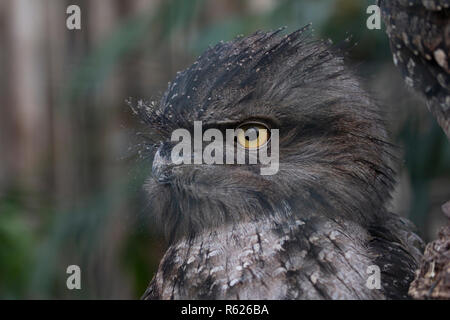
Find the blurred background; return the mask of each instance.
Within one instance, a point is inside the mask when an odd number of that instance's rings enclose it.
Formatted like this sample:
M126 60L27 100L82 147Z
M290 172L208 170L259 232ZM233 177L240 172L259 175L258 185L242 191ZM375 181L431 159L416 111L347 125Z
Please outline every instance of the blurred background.
M203 50L221 40L230 40L240 34L247 35L259 29L267 30L285 26L290 32L312 21L316 37L329 38L338 43L351 35L353 44L347 54L347 62L355 68L385 111L392 142L399 146L398 185L391 208L414 221L426 241L433 239L444 219L439 207L450 198L450 146L442 131L428 113L423 102L406 88L393 64L385 30L368 30L366 8L376 1L354 0L100 0L93 1L31 0L0 0L0 158L0 299L37 298L79 299L132 299L141 297L165 249L164 240L151 220L142 186L150 172L151 161L139 152L139 131L146 130L125 104L127 98L158 100L177 71L188 67ZM82 272L82 290L66 289L66 267L72 264L80 265ZM81 7L81 30L68 30L66 9L71 3Z

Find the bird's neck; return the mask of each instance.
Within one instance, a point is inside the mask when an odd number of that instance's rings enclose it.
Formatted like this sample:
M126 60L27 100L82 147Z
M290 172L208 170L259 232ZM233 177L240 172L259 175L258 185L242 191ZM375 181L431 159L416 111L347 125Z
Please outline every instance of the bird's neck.
M309 281L301 282L312 298L322 298L328 295L353 294L345 289L324 293L316 286L321 278L336 282L336 275L321 266L329 265L331 269L338 269L339 273L346 272L355 281L354 286L360 290L362 296L371 295L364 286L365 282L365 270L371 263L363 244L367 241L367 233L362 228L347 222L316 218L305 221L298 219L292 222L280 223L265 219L225 226L211 230L207 230L193 237L181 239L170 246L160 266L160 270L154 280L154 285L169 298L181 298L192 297L203 298L282 299L289 295L290 286L285 280L288 273L298 273L297 280L305 276ZM181 269L184 279L179 279Z

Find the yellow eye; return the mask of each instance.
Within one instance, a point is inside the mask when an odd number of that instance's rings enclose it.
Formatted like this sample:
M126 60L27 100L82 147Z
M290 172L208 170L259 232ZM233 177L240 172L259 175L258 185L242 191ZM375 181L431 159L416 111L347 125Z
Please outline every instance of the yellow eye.
M255 149L260 147L264 145L269 139L270 134L269 130L265 125L258 123L247 123L240 126L237 131L237 140L239 144L243 147L247 149Z

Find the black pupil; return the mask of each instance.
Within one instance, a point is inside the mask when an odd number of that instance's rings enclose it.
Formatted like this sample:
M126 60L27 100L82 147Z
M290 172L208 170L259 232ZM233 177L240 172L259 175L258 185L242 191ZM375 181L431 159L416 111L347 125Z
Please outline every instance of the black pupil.
M258 139L259 135L259 129L256 127L251 127L245 131L245 136L248 141L252 141Z

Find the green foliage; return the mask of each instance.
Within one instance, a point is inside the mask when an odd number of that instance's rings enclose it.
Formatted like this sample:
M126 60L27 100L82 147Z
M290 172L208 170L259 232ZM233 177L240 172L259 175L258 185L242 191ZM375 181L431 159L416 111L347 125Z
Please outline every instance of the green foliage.
M26 292L27 285L30 275L30 271L33 265L35 245L35 236L33 228L24 216L26 210L19 194L11 192L11 193L0 199L0 299L14 299L22 297Z
M398 141L404 146L404 161L411 179L413 196L411 200L411 210L409 216L417 226L422 227L422 232L426 236L423 230L430 205L430 196L429 189L431 180L438 177L450 175L450 145L442 130L429 113L426 119L420 119L416 116L411 116L405 124L398 137ZM426 121L429 125L427 130L421 130L421 123Z

